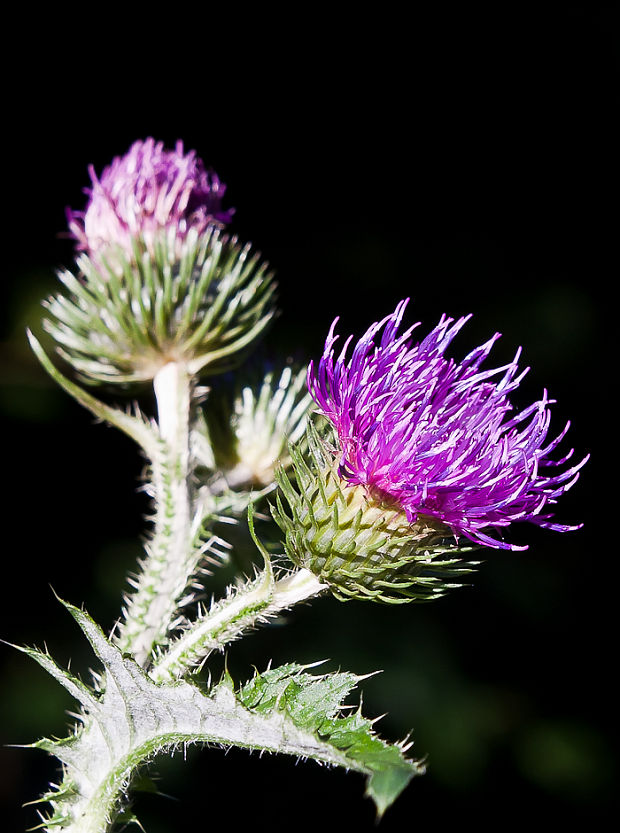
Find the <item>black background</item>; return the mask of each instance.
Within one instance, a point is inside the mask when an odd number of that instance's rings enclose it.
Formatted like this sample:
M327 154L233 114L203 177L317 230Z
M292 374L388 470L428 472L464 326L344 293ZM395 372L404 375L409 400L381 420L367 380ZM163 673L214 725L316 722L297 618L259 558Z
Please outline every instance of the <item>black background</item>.
M616 22L606 6L564 4L554 11L454 12L446 8L409 22L385 10L337 21L318 8L243 27L203 14L128 30L119 18L107 15L98 28L71 37L61 17L13 32L19 51L5 67L4 221L1 380L5 473L5 540L1 638L18 643L46 645L61 664L70 661L86 676L91 657L51 591L86 608L107 629L114 623L125 575L137 558L147 503L138 490L142 463L129 441L94 421L52 386L27 349L24 327L41 332L39 301L55 289L54 267L71 263L72 243L62 237L65 206L81 207L89 162L99 171L137 138L183 139L228 183L227 204L237 207L232 230L258 247L278 272L281 315L266 340L269 350L306 360L319 354L331 319L340 314L342 333L359 332L410 295L409 318L430 329L442 313L475 315L451 350L457 359L497 330L504 334L490 361L503 364L520 344L531 371L514 400L524 407L547 387L554 398L552 432L572 420L568 443L580 454L593 453L580 481L559 503L558 519L585 522L581 531L564 535L516 526L511 540L531 545L525 553L490 551L472 586L434 605L388 609L325 599L290 614L288 628L269 627L230 649L229 665L240 680L269 661L331 659L325 668L385 672L363 683L366 713L389 713L376 728L393 740L414 727L415 751L428 756L429 774L413 783L381 822L384 831L410 824L457 824L467 817L480 826L601 820L608 808L615 774L611 683L615 525L610 496L615 419L610 401L616 322L611 206L617 192L613 124L617 76L611 47ZM139 797L135 810L150 833L236 823L278 830L333 822L371 828L374 817L361 778L283 759L195 750L153 767L167 796ZM26 656L2 649L3 743L27 743L42 734L64 734L70 700ZM19 830L37 823L34 809L19 806L41 792L54 774L54 764L38 751L1 749L5 828Z

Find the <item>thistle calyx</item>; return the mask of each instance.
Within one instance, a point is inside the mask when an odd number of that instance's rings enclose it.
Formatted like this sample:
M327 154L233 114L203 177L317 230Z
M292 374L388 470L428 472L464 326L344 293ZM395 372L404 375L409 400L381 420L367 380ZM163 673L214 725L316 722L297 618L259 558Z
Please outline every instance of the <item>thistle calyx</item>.
M448 589L460 586L459 576L472 570L473 563L463 563L460 556L473 550L473 546L459 546L450 529L435 519L420 515L414 524L409 521L404 510L386 495L361 485L351 485L339 475L342 452L319 433L311 421L307 428L308 458L297 447L291 446L295 484L282 468L277 473L279 486L288 504L290 515L279 495L272 514L285 535L285 548L288 556L298 566L310 570L342 601L353 599L391 603L426 601L441 597Z
M191 229L180 244L174 229L163 232L149 245L141 238L134 238L132 260L120 246L116 246L113 262L83 254L77 260L79 276L66 270L58 275L68 291L50 298L46 304L49 316L44 325L57 343L60 353L87 382L129 383L152 380L160 368L171 361L185 364L190 374L210 374L222 372L234 366L265 329L275 313L273 276L257 254L213 226L201 233Z

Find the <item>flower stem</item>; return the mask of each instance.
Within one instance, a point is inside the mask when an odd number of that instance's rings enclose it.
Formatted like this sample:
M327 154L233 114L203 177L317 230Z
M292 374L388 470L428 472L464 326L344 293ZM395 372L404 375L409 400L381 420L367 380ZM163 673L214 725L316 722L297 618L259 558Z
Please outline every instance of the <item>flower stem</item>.
M191 398L191 377L183 363L169 362L158 371L153 382L157 404L160 442L159 453L152 461L152 488L155 504L154 533L146 548L146 555L141 564L141 573L133 583L135 591L126 601L125 618L116 637L116 644L124 651L133 655L139 665L147 665L155 645L165 640L173 623L189 580L197 565L199 553L193 543L191 516L189 440L189 422Z
M150 672L151 678L157 682L168 682L183 676L192 668L203 663L212 651L222 649L230 642L240 637L244 631L290 607L297 603L319 594L327 588L309 570L301 569L282 579L275 581L269 563L257 579L236 590L227 598L214 605L208 613L192 624L154 664Z

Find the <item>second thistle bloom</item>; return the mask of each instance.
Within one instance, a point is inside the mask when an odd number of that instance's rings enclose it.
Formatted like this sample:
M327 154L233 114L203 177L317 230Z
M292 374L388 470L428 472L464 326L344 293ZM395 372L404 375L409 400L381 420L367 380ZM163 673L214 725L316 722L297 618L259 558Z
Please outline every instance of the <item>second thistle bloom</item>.
M84 212L69 212L69 227L78 242L77 274L64 270L59 276L68 291L48 300L50 316L45 325L59 346L59 351L86 381L123 384L151 380L167 362L183 363L191 374L216 374L236 365L265 329L275 312L273 276L257 254L222 232L232 213L220 207L225 187L213 172L208 172L192 150L185 155L181 141L170 151L152 139L134 143L125 156L115 159L98 178L91 167L92 188L87 190L89 201Z
M481 368L499 334L467 355L459 364L444 354L469 317L454 320L444 316L436 327L417 344L412 341L415 325L399 333L407 301L402 301L391 315L372 325L355 345L351 336L337 355L334 321L318 366L309 365L308 386L321 414L331 423L336 442L332 452L323 451L323 471L316 474L321 483L314 488L308 475L311 467L298 471L298 499L285 484L285 493L298 522L317 514L313 501L323 505L327 482L334 482L330 493L358 506L361 513L396 514L399 539L408 536L416 545L404 553L400 543L395 552L388 542L398 543L389 529L382 530L383 556L365 554L363 545L346 553L333 550L341 530L321 530L319 552L313 552L318 526L307 522L303 540L285 523L291 557L311 569L315 568L349 595L371 597L373 587L390 584L389 594L407 595L403 581L419 582L421 564L429 566L437 554L444 558L447 548L456 556L463 543L506 549L524 548L504 541L500 531L514 522L526 521L561 532L578 528L555 522L550 511L560 495L574 483L585 460L558 471L572 455L572 450L560 460L552 455L569 427L549 442L547 436L550 419L548 396L515 413L509 399L527 371L518 373L518 357L503 367L486 370ZM325 543L330 534L329 555L325 561Z

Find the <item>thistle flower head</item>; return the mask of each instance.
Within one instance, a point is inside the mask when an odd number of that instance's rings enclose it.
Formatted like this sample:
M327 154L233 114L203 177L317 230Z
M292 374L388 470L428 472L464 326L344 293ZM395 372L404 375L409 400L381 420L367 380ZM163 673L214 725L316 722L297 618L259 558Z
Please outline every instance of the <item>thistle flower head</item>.
M164 151L162 144L149 139L135 143L124 157L115 159L98 180L91 168L90 202L84 214L70 212L70 227L82 252L77 258L78 275L66 270L58 275L68 291L46 301L50 316L44 324L59 346L59 351L87 382L124 384L152 380L162 366L171 361L184 363L191 374L217 374L237 365L264 330L275 313L273 276L256 253L221 231L231 212L221 211L220 202L225 189L215 174L207 172L193 151L185 156L180 141L174 151Z
M210 226L222 227L230 221L233 211L221 209L221 201L226 189L214 172L206 170L194 151L184 154L183 144L180 140L173 151L165 150L162 143L149 138L144 141L136 141L124 156L115 158L98 178L92 165L89 169L92 187L84 190L90 199L84 212L67 209L69 229L76 240L78 249L93 255L114 243L127 253L132 253L132 240L139 236L149 247L158 234L173 229L177 240L182 240L191 228L200 234Z
M585 460L558 473L557 469L571 457L573 450L557 461L550 456L569 428L547 443L551 402L545 390L541 400L514 414L509 397L528 370L518 373L519 352L508 365L488 370L480 369L499 334L467 355L460 364L444 356L448 347L470 316L454 320L444 316L430 334L416 344L411 337L417 324L398 334L407 299L388 317L372 325L348 354L353 338L349 338L337 358L334 352L336 319L329 333L319 367L309 366L308 382L314 401L336 431L341 449L339 473L345 483L363 486L370 492L388 497L402 507L411 525L421 516L446 524L456 536L464 536L477 544L504 549L523 549L499 539L498 530L516 521L528 521L560 532L579 528L554 522L549 509L575 481Z
M433 599L440 596L475 564L462 561L462 554L482 545L505 549L523 549L499 538L500 529L516 521L528 521L560 532L578 528L553 522L548 508L574 483L585 460L556 474L547 474L548 468L563 466L573 451L556 461L550 456L567 431L546 443L550 417L548 396L514 414L509 398L527 371L518 374L518 355L506 366L489 370L480 369L498 335L474 350L460 364L444 356L447 348L469 317L455 321L444 316L427 337L415 344L411 336L417 324L398 334L407 301L402 301L391 315L371 326L349 353L353 338L349 337L337 358L334 349L336 320L331 327L319 365L308 367L308 389L331 428L323 438L310 424L308 437L309 457L293 449L295 486L284 471L278 473L278 483L291 511L289 516L279 496L273 514L286 536L286 552L295 563L316 573L338 598L398 602Z

